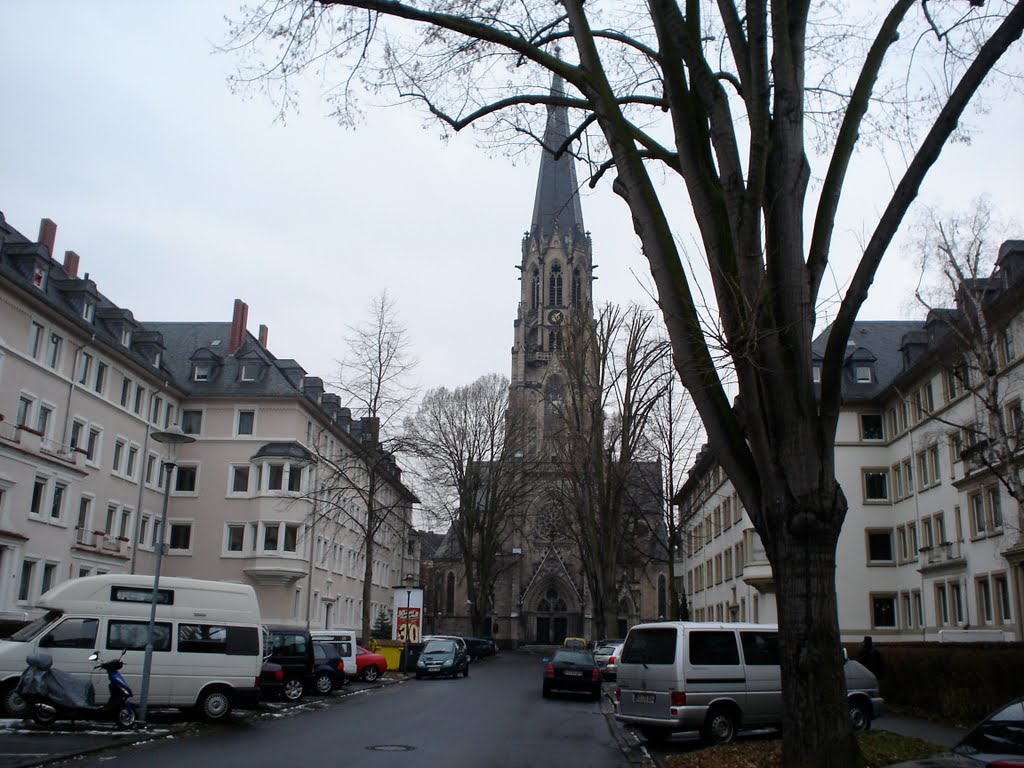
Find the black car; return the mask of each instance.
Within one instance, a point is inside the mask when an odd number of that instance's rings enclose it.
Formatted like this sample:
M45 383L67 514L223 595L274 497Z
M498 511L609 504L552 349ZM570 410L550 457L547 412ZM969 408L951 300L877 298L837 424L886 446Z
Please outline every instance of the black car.
M545 660L545 664L542 694L544 698L549 698L554 690L589 694L596 701L601 696L602 674L593 657L589 651L557 649L552 658Z
M494 654L494 644L492 640L488 638L470 637L463 637L471 660L475 661Z
M278 695L290 701L298 701L308 692L315 690L315 662L313 642L308 630L300 628L281 626L267 626L268 640L266 646L269 651L265 661L281 666L283 679L279 692L275 686L269 687L261 682L261 687L264 697Z
M315 689L318 694L329 695L334 689L342 687L346 682L345 663L341 655L337 644L329 643L313 642L315 665Z

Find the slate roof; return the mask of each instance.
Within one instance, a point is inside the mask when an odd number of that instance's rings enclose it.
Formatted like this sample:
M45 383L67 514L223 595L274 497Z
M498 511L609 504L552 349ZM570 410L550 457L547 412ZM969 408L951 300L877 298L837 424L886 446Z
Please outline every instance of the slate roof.
M563 236L569 236L572 241L585 238L581 204L578 192L579 187L575 169L575 160L568 148L556 158L554 153L563 147L569 134L568 108L564 106L549 106L536 192L530 235L542 244L547 243L556 230ZM563 78L555 74L550 92L554 96L564 96Z
M880 395L904 369L903 345L909 334L911 339L925 327L923 321L855 321L847 347L842 383L843 398L845 402L870 400ZM830 324L812 343L812 353L817 364L822 361L829 334L832 327ZM872 382L857 382L855 367L862 364L870 365L873 370Z

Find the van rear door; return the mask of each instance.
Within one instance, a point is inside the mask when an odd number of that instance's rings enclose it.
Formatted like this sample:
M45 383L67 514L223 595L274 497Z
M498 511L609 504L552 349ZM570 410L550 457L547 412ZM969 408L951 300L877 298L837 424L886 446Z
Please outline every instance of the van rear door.
M749 724L777 724L782 720L781 673L779 663L778 634L777 630L744 629L740 631L747 683L747 704L744 721Z
M671 693L679 689L679 672L681 665L679 635L677 626L631 628L621 651L617 677L618 686L620 690L619 714L629 716L655 718L668 718L671 705Z

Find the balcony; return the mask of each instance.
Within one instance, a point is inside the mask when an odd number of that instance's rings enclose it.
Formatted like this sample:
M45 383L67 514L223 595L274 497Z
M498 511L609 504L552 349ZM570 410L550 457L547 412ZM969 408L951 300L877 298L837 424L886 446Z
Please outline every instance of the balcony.
M751 562L744 565L741 572L741 579L748 585L756 589L762 593L770 593L774 592L774 576L770 563L766 561Z
M961 550L961 542L944 542L937 545L922 548L919 553L921 566L919 570L922 574L930 575L966 569L966 560Z
M69 446L47 437L41 433L25 425L16 425L0 420L0 444L6 444L19 452L67 467L78 468L84 461L82 452Z
M528 351L526 354L526 364L537 365L548 362L552 359L552 353L547 351Z
M298 558L270 557L255 557L247 559L243 569L246 574L263 586L288 586L307 576L308 570L308 565L306 561Z

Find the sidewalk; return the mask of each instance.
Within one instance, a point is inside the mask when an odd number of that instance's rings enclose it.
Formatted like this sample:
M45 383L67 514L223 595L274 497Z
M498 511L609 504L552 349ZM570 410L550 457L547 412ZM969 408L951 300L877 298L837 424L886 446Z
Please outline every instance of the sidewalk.
M896 714L889 714L872 721L872 729L885 730L902 735L921 739L941 746L947 749L951 748L966 734L968 730L923 719Z

